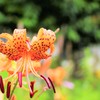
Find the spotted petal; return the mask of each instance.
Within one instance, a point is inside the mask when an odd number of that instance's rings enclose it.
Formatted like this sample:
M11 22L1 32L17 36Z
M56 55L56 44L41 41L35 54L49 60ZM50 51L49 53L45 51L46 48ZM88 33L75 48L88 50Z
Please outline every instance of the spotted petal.
M38 33L37 38L35 36L35 40L31 43L31 51L30 49L31 54L31 58L32 60L36 60L45 59L51 56L51 54L48 54L47 51L49 48L52 53L53 47L52 49L53 45L53 44L56 38L55 36L55 32L51 31L52 30L47 30L43 28L41 28Z
M26 35L26 29L15 29L13 35L13 44L14 50L18 51L16 52L22 52L20 53L25 52L26 52L28 48L27 47L27 43L25 42L28 42Z
M29 41L27 37L26 36L26 30L24 29L15 29L12 37L10 34L4 33L0 35L0 38L3 38L8 40L5 42L4 43L1 39L0 42L0 52L7 55L9 59L13 60L17 60L23 56L24 53L25 55L25 51L26 52L28 48L27 43Z
M12 44L13 38L10 34L6 33L2 33L1 35L0 33L0 38L7 40L5 41L7 42L2 42L4 41L0 40L0 52L7 55L8 56L10 56L12 54L13 48Z

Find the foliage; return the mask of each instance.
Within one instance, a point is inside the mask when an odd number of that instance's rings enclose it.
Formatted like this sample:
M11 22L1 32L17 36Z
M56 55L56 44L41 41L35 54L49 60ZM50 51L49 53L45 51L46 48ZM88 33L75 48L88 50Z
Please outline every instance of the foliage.
M98 84L100 83L99 79L98 81L96 80L94 80L98 83L88 81L86 80L87 81L77 80L75 82L75 89L72 91L70 91L70 95L71 93L70 98L69 100L74 100L72 99L77 100L81 100L79 99L84 100L99 100L100 98L99 94L100 88L100 86Z
M5 30L6 29L11 29L11 30L17 27L18 23L21 22L24 26L24 27L33 32L34 29L34 33L39 27L45 27L54 29L57 27L61 27L61 33L66 34L66 36L70 41L78 43L82 41L85 45L92 42L99 42L100 40L100 31L99 26L100 22L99 5L99 1L97 0L91 0L93 1L87 0L53 0L55 1L49 0L33 0L13 0L7 1L9 0L0 0L0 30L1 32ZM86 40L89 43L85 43ZM66 27L63 27L64 26Z
M75 46L74 50L77 49L79 50L80 47L82 47L96 43L100 43L100 27L99 29L100 23L100 11L99 13L100 7L99 0L49 0L0 0L0 33L5 32L12 32L12 30L16 28L20 24L26 28L27 28L28 32L32 33L37 31L40 27L45 27L54 30L58 27L62 28L61 29L59 33L56 35L63 34L64 36L64 43L67 44L67 42L73 43L72 44L74 48ZM59 87L62 93L63 93L67 96L67 100L100 100L99 92L100 90L100 81L94 76L93 71L92 59L94 59L93 55L92 57L89 47L84 50L84 56L81 60L80 58L78 63L80 68L80 72L77 74L81 73L84 77L85 78L75 80L74 78L72 81L74 83L75 87L72 91L64 87L63 86ZM27 94L27 91L21 89L17 89L15 92L16 95L18 100L22 100L21 96L24 99L29 99L29 94ZM49 92L44 93L40 96L39 100L53 100L54 95L51 91L47 91ZM60 61L59 57L54 57L53 62L50 67L54 68L60 65L61 61ZM6 72L2 73L1 72L0 75L2 74L3 78L4 77L8 76ZM64 52L66 51L65 48L65 44L64 47ZM66 74L68 73L66 70ZM77 55L80 56L80 54ZM75 63L77 62L72 62Z

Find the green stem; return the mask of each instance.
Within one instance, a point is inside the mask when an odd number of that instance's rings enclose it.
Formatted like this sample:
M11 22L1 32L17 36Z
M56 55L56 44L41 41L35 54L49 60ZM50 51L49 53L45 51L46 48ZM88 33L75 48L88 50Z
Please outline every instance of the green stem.
M9 98L9 100L11 100L11 98L17 85L18 83L18 79L17 79L15 84L12 90L11 94Z

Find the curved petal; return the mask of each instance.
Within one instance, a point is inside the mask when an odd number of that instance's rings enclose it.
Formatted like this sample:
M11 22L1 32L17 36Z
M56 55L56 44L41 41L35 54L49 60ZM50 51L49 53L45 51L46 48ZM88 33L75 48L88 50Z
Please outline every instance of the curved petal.
M17 60L23 56L28 49L27 41L28 43L29 41L29 40L26 36L26 29L15 29L12 37L11 35L6 33L0 34L0 38L3 38L7 40L8 41L4 42L1 40L0 41L0 52L7 55L9 59L13 60Z
M15 29L13 35L13 44L14 50L18 51L16 52L22 52L20 53L26 52L28 48L27 47L27 43L25 42L28 42L26 35L26 29Z
M10 56L12 54L13 48L12 44L13 42L13 37L9 34L5 33L1 33L3 34L0 34L0 38L6 39L6 42L2 42L4 41L0 40L0 53L2 53L8 56Z
M11 35L7 33L2 33L1 35L0 33L0 38L4 38L7 39L8 42L13 40L13 39L12 35Z
M46 53L46 52L49 48L51 53L53 50L53 46L55 39L56 41L55 32L51 31L52 30L47 30L43 28L41 28L38 33L37 38L37 40L35 37L35 42L34 40L31 44L31 50L30 51L32 60L38 60L45 59L51 56L51 54Z

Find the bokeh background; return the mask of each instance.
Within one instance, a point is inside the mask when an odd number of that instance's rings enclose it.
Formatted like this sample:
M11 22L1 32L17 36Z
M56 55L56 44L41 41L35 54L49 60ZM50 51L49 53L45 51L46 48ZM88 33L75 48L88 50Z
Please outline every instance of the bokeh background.
M50 90L49 90L41 95L38 100L100 100L100 1L98 0L0 0L0 33L6 32L11 33L13 33L14 28L26 28L28 33L30 37L34 35L34 34L38 32L39 28L43 27L47 29L50 29L54 31L58 28L60 28L60 31L56 34L57 38L55 45L55 51L52 57L43 67L47 70L46 71L40 73L45 73L52 78L53 81L55 85L57 93L55 94ZM15 92L17 100L34 100L34 97L33 99L29 99L29 93L22 89L16 89ZM38 85L44 84L43 82L39 80L39 82L37 86L38 88ZM5 97L4 100L6 100Z

